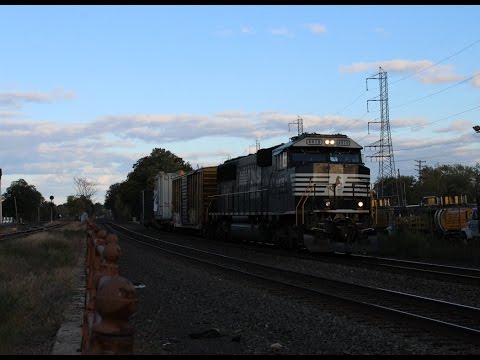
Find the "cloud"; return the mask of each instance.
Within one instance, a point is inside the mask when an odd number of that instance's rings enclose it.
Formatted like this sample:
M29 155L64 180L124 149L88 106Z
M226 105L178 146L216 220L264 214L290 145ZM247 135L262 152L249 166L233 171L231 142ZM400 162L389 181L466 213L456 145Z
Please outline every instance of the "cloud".
M428 72L416 75L416 79L417 77L422 83L429 84L448 83L457 82L465 79L465 76L459 74L449 73L439 73L432 71L430 72L426 71Z
M416 61L401 59L394 59L392 60L381 61L371 62L364 62L354 63L350 65L346 66L340 66L340 73L353 73L369 71L373 70L377 72L380 66L386 71L393 72L416 72L434 64L428 60L416 60Z
M284 27L280 27L278 28L274 28L270 30L271 34L278 36L293 37L293 35L289 30L288 28Z
M434 129L433 131L437 133L444 133L461 132L465 130L466 129L470 129L475 125L474 123L473 125L471 121L463 120L454 120L447 126L440 129Z
M438 151L446 151L445 156L450 156L457 146L461 146L463 142L461 140L464 136L464 134L458 132L450 135L452 136L438 138L426 137L404 137L397 140L395 149L408 152L408 154L414 155L419 158L424 157L431 157L433 152L436 158ZM426 150L423 154L415 152L415 150ZM458 162L461 162L460 158Z
M465 79L464 75L454 73L454 65L434 65L434 63L428 60L418 60L394 59L383 61L354 63L346 66L342 65L339 69L340 73L355 73L369 71L374 71L378 72L380 67L385 71L399 74L404 73L410 73L412 74L419 73L414 76L420 82L427 84L447 83L456 82Z
M57 89L49 93L38 92L12 91L0 91L0 105L15 106L21 106L22 103L30 102L37 103L47 103L59 100L68 100L72 99L76 97L75 93L67 91L61 89Z
M25 117L25 115L19 112L15 111L0 111L0 118L20 118Z
M241 29L241 33L246 34L254 34L255 32L254 28L250 26L242 26Z
M323 25L318 23L311 23L313 24L308 24L307 26L310 32L315 33L313 34L318 34L323 33L327 31L326 26Z
M395 131L397 129L411 128L409 127L416 128L421 127L429 124L430 120L425 118L419 117L400 118L402 117L398 118L394 118L389 120L390 128L391 126L392 131Z
M473 86L476 87L480 87L480 71L478 72L476 72L472 75L475 76L471 81Z

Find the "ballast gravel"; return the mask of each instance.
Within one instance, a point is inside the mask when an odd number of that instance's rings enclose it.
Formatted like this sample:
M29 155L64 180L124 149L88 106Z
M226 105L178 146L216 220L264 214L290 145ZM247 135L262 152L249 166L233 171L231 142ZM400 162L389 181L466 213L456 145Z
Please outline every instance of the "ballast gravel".
M215 269L121 238L119 243L122 253L119 263L119 273L137 286L138 305L137 310L130 320L135 330L134 354L141 355L153 354L174 355L251 355L255 354L314 355L330 354L335 355L442 355L480 354L479 347L460 345L445 338L414 336L398 331L397 327L386 320L382 326L373 325L354 313L334 310L327 304L310 304L291 297L282 296L247 281ZM186 244L194 242L196 246L237 257L247 257L251 260L359 284L392 289L464 304L479 307L480 290L473 286L422 279L347 266L270 255L264 251L257 252L233 247L217 242L204 241L194 238L186 238L178 241ZM129 224L132 229L141 229L141 225Z

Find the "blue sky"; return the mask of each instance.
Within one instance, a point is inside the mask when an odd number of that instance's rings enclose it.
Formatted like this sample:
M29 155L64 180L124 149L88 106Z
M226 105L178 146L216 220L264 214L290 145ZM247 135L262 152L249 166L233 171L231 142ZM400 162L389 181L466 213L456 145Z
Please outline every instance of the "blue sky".
M346 134L365 147L380 139L380 125L368 122L380 121L379 101L366 102L379 97L379 80L365 80L378 75L380 65L387 73L389 116L395 165L402 175L418 176L418 159L428 166L457 163L473 166L479 161L480 137L471 127L480 123L480 7L476 5L454 6L333 5L295 6L246 5L112 6L4 6L0 7L0 167L3 171L2 192L14 181L23 178L47 199L53 194L56 205L65 202L67 196L76 194L74 177L83 177L98 184L95 201L103 203L105 192L111 184L124 181L137 160L150 154L155 147L171 151L195 167L218 165L226 159L254 152L257 138L262 148L286 142L298 132L295 123L300 115L306 132ZM374 149L364 148L365 162L371 169L373 183L378 174L378 161L372 160Z

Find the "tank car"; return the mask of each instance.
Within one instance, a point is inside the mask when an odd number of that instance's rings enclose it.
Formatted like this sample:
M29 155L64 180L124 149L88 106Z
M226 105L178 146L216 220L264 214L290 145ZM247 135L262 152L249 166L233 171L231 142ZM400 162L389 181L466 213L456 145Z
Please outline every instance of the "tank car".
M370 169L364 165L360 145L344 134L326 134L304 133L291 138L289 142L257 151L257 153L228 160L217 167L217 192L212 196L208 206L205 227L208 236L230 241L244 239L273 244L286 248L306 248L312 252L336 251L369 253L376 250L376 232L372 225L370 213Z

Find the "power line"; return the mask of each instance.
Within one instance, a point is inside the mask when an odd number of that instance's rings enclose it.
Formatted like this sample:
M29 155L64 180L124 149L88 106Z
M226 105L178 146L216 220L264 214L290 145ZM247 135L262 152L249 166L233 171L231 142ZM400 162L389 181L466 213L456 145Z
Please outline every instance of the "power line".
M480 144L480 143L471 143L473 142L468 143L471 139L472 141L475 136L475 134L465 134L456 139L453 139L452 142L457 142L464 143L468 146L473 146L472 150L476 148L479 148ZM438 153L434 155L430 156L423 156L424 159L432 159L442 157L450 156L453 154L452 153L451 149L444 152ZM415 160L412 158L410 159L401 159L395 160L398 162L411 161ZM414 149L401 149L397 151L410 151L414 150L418 151L420 149L417 147ZM431 148L432 146L431 144L426 144L426 145L421 148ZM437 144L439 145L438 146L442 146L442 144ZM437 145L433 145L433 146L437 146Z
M455 56L480 42L480 40L477 40L471 44L466 47L447 57L425 68L414 73L397 80L391 83L388 85L392 85L398 82L402 81L418 74L441 63Z
M346 127L341 128L341 130L337 130L336 132L343 132L349 128L356 122L364 118L368 113L368 111L367 111L358 118L353 119Z
M334 116L339 114L343 111L351 106L355 103L362 97L367 93L367 90L363 92L363 93L356 97L354 101L345 106L334 114L330 116L328 116L325 120L333 119ZM344 130L338 130L334 129L334 132L340 132ZM348 125L351 126L351 125L352 124Z
M411 103L419 101L438 94L449 89L457 86L465 82L478 76L480 76L480 72L470 77L459 82L441 90L430 94L421 98L415 99L409 102L399 105L391 107L392 109L400 107L411 104Z
M472 47L477 44L480 43L480 39L479 39L451 55L450 55L443 59L416 72L388 84L388 85L392 85L416 75L417 75L437 65L442 63L451 58ZM454 87L475 77L480 75L479 73L451 86L421 98L413 100L404 104L399 105L390 107L390 109L399 107L407 105L411 103L419 101L435 95ZM333 115L327 118L327 120L340 113L352 105L356 102L368 92L368 87L367 90L357 97L355 100L338 111ZM353 120L348 126L343 128L341 131L348 129L356 120ZM372 112L378 112L381 110L375 110ZM362 115L358 121L365 115Z
M480 105L474 107L455 114L436 120L429 123L422 124L409 127L395 130L391 131L396 133L410 129L412 130L421 128L425 126L445 120L462 114L468 112L472 111L476 109L480 108Z

